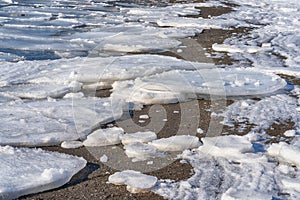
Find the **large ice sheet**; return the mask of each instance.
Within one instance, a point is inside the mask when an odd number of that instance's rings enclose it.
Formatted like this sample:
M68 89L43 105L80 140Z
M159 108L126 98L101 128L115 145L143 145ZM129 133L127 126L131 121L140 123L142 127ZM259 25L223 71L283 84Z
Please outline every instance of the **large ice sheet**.
M54 152L49 152L39 149L19 148L15 148L8 146L0 146L0 169L1 167L0 176L1 177L0 184L0 199L14 199L27 194L36 193L56 188L61 186L68 182L75 174L85 167L87 162L82 158Z
M113 92L112 97L118 99L118 98L123 99L128 102L137 102L145 104L162 103L173 103L182 101L186 101L190 99L195 99L200 95L217 95L224 98L232 96L251 96L272 93L285 87L287 83L282 79L279 76L269 73L258 72L251 69L203 69L191 71L175 70L168 72L148 77L138 78L133 81L121 82L115 82L113 85Z
M19 98L30 99L44 99L49 97L54 98L61 98L68 93L75 93L80 91L81 89L81 84L74 81L68 84L30 84L16 85L9 87L0 87L0 93L11 96L14 96Z
M113 104L109 98L99 99L101 98L93 98L71 99L54 100L50 101L44 100L25 103L5 104L0 107L1 122L0 131L0 145L32 146L55 145L68 140L75 140L86 137L85 136L101 125L119 118L122 114L121 105Z
M151 55L142 54L140 55L130 55L113 57L103 58L85 58L82 62L78 64L79 69L74 69L74 72L70 78L86 84L91 83L99 83L99 88L102 84L106 83L110 84L118 80L123 80L134 79L138 77L142 77L176 69L183 69L190 70L206 68L212 68L216 67L212 64L206 63L202 63L190 62L182 60L167 56Z
M151 55L141 54L143 55L132 55L108 57L86 58L61 59L52 61L22 61L15 63L4 62L2 68L2 73L0 79L0 87L9 87L1 90L9 91L19 87L23 84L43 84L35 86L32 88L28 87L27 89L30 90L37 87L47 86L50 91L51 89L50 85L53 85L53 88L63 85L66 87L74 81L80 82L86 85L95 84L94 87L103 88L110 87L113 82L117 80L124 80L133 79L139 77L147 76L175 69L183 69L190 70L206 68L214 68L214 64L204 63L200 63L190 62L167 56ZM22 90L18 89L18 93L22 93Z

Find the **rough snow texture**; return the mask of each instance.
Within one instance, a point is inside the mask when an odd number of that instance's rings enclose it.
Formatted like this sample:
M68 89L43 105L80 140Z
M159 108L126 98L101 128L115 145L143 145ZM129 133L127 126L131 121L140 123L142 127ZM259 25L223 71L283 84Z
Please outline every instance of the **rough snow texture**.
M109 177L109 183L111 183L117 185L125 185L127 186L127 190L133 193L144 192L152 188L156 184L157 180L157 178L156 177L143 174L137 171L129 170L124 170L126 171L118 172L117 172Z
M104 146L113 145L121 143L121 141L120 137L123 135L124 131L122 128L114 127L113 128L101 129L99 129L88 135L86 140L84 141L83 142L84 146Z
M274 92L285 87L287 83L277 75L265 73L247 69L201 69L203 70L191 71L181 71L177 70L143 78L138 78L133 81L117 82L113 83L113 92L112 97L115 99L123 99L130 102L136 102L145 104L162 103L173 103L195 99L202 95L217 95L224 98L228 96L249 96L266 94Z
M27 194L40 192L56 188L62 186L70 180L72 176L85 167L86 163L85 159L54 152L49 152L38 149L16 148L8 146L0 146L0 169L1 167L0 175L1 179L0 184L0 199L14 199Z
M252 130L264 130L269 128L272 124L277 123L281 123L289 121L295 123L295 127L300 127L300 122L299 103L297 99L288 95L280 94L269 97L264 98L258 101L252 100L243 100L237 101L228 107L225 112L221 115L225 117L224 122L225 125L233 126L235 122L236 123L247 124L251 124L255 125ZM240 127L241 129L244 127Z
M225 44L219 45L213 45L214 49L224 51L231 52L231 56L238 59L242 62L249 60L253 62L253 66L265 69L267 68L271 70L291 74L299 74L299 67L300 61L299 57L300 45L299 39L300 27L298 11L300 7L299 1L293 0L288 1L282 0L271 1L267 0L263 0L258 3L256 1L240 0L234 0L230 1L242 6L235 7L236 12L230 13L216 18L233 18L256 29L251 30L249 34L241 37L235 37L225 40ZM284 66L289 68L285 69L284 70Z
M267 156L260 153L254 153L251 147L251 143L247 141L247 137L235 136L218 136L220 137L211 138L203 140L203 145L196 150L190 151L184 151L181 158L189 162L193 167L194 173L189 179L178 182L170 180L159 180L159 185L151 190L167 199L250 199L266 199L279 198L278 191L291 191L291 195L290 199L296 199L299 194L297 182L298 176L294 177L290 176L289 181L283 186L280 182L287 179L280 179L285 177L279 170L276 163L268 161ZM233 144L235 148L231 148ZM225 152L226 156L222 153Z

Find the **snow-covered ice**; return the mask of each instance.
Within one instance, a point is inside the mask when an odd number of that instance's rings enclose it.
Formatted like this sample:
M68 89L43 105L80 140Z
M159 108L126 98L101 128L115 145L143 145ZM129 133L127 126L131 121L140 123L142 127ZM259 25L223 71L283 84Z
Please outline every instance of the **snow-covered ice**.
M118 172L117 172L109 177L109 183L111 183L117 185L126 185L128 191L132 192L133 193L144 192L149 190L153 187L154 187L157 181L157 179L156 177L143 174L141 172L130 170L124 170L126 171Z
M1 179L0 184L0 199L14 199L27 194L36 193L56 188L61 186L68 182L72 177L75 174L85 167L87 162L82 158L72 156L55 152L49 152L39 149L19 148L15 148L8 146L0 146L0 169L1 167L0 175Z
M285 87L287 83L277 75L255 71L250 69L204 69L200 70L192 71L175 70L152 76L142 78L138 78L133 81L117 82L113 83L113 92L112 97L118 99L123 99L130 102L136 102L145 104L164 103L173 103L195 99L200 95L217 95L225 98L228 96L251 96L272 93Z
M156 133L151 131L146 131L144 132L128 133L121 136L121 137L122 144L127 144L135 142L147 143L148 142L155 140L157 137Z
M155 147L160 151L182 151L187 149L191 149L199 147L201 144L198 137L194 136L186 135L176 135L168 138L163 138L155 140L154 139L151 143L150 141L149 144Z
M122 128L114 127L110 128L104 129L99 129L88 135L86 140L83 141L84 146L92 147L95 146L102 146L113 145L121 143L121 141L120 137L123 135L124 131Z

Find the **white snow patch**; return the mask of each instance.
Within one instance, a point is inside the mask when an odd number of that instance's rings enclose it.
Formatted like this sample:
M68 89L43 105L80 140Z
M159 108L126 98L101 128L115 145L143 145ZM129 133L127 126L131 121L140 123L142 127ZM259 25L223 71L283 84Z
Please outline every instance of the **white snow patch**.
M284 135L287 137L294 137L296 134L296 130L288 130L284 132Z

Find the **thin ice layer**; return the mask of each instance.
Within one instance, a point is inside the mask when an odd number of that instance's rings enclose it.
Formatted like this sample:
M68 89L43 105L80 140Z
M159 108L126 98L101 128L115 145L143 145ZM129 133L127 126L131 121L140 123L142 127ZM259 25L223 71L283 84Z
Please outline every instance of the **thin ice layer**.
M84 168L87 162L82 158L54 152L49 152L38 149L16 148L8 146L0 146L0 169L1 167L0 175L1 179L0 184L0 199L14 199L27 194L36 193L56 188L61 186L70 181L71 177Z
M113 106L109 98L104 99L94 98L84 98L82 99L66 99L49 101L45 100L25 103L18 103L11 105L1 105L0 109L1 120L2 118L0 129L0 144L3 145L31 146L36 146L55 145L68 140L75 140L84 137L102 124L118 119L122 114L122 109L116 103Z
M123 99L128 102L137 102L146 104L161 103L173 103L182 101L186 101L190 99L196 99L200 95L217 95L221 97L232 96L249 96L266 94L274 92L285 87L286 86L286 82L278 76L274 74L259 72L249 69L203 69L195 71L187 71L175 70L152 76L149 77L139 78L133 81L121 82L115 82L113 85L113 98L117 98Z

